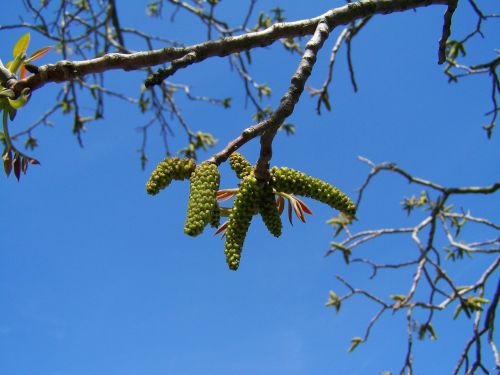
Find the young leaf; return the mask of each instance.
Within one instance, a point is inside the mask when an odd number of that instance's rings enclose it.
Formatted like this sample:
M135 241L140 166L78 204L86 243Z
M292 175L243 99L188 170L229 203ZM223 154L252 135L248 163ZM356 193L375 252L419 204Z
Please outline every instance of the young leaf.
M23 174L26 174L28 166L28 159L25 157L23 157L22 160L21 167Z
M51 46L47 46L40 49L31 54L25 61L25 62L29 62L42 57L48 53L51 49L52 48Z
M2 89L4 90L0 91L0 97L13 98L15 97L15 94L13 90L11 89Z
M356 348L359 344L363 342L363 339L360 337L355 337L351 339L351 345L349 349L348 348L348 352L351 352L356 349Z
M302 210L303 211L308 214L311 215L313 214L309 207L301 200L297 197L294 197L296 201L300 206Z
M222 201L227 201L238 193L238 189L222 189L224 190L219 190L216 194L216 199Z
M11 172L12 166L12 153L10 149L8 151L4 153L3 158L4 170L6 175L9 176Z
M427 326L424 324L420 326L418 332L418 338L419 340L423 340L425 339L425 335L427 330Z
M427 326L427 331L428 331L430 335L430 339L432 340L436 340L437 338L437 336L434 328L432 324L430 322Z
M289 201L291 204L294 210L297 217L304 223L305 223L305 219L304 214L300 206L297 202L293 196Z
M21 172L21 159L20 155L16 152L14 157L13 164L14 174L17 180L19 181Z
M225 231L227 228L229 221L230 220L228 220L219 227L214 234L214 236L215 236L220 233L223 232L222 237L224 237Z
M400 302L405 300L406 296L404 295L390 295L389 297L394 300Z
M288 199L288 216L290 224L293 225L292 216L292 204L290 199Z
M276 203L279 215L281 215L283 212L285 204L284 199L281 195L279 195L276 200Z
M24 64L22 64L20 68L19 77L20 79L24 79L26 77L27 73L27 71Z
M9 114L9 118L12 122L15 118L17 113L16 109L12 108L14 107L9 106L8 109Z
M27 102L30 96L30 90L29 88L25 88L22 92L17 99L12 99L8 98L9 103L12 108L14 109L18 109L24 106Z
M20 37L20 38L15 45L13 49L13 57L15 58L21 56L25 54L29 44L30 40L30 33L27 33Z

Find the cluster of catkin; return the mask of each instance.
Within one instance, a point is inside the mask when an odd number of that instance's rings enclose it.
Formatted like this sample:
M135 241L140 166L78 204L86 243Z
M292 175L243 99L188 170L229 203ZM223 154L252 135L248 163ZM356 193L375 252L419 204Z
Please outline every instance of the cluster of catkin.
M230 166L241 180L227 224L225 235L225 246L224 250L229 268L236 271L239 266L243 244L252 219L255 214L260 214L266 227L273 236L280 237L282 230L282 224L275 198L276 193L294 194L309 197L324 203L338 210L351 217L355 215L356 208L354 204L345 194L335 187L323 181L292 169L274 167L270 170L271 176L271 181L260 181L256 179L252 165L239 153L234 153L229 157ZM154 195L170 184L171 180L179 180L190 179L190 190L186 222L184 228L185 233L192 236L198 236L208 224L217 228L220 224L220 210L216 197L220 182L220 176L217 167L214 163L204 162L197 166L193 160L185 158L166 158L155 168L145 188L149 194Z

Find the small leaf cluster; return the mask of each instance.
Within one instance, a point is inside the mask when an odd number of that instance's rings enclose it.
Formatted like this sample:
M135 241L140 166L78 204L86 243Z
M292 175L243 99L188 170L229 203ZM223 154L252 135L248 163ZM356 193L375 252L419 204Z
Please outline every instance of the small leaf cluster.
M479 311L483 311L483 305L491 302L487 299L482 297L476 296L469 296L468 298L461 300L461 303L457 307L454 313L453 319L457 319L457 318L463 310L469 318L472 312Z
M209 147L213 147L217 142L210 133L197 132L197 133L190 136L189 144L184 148L179 151L180 154L188 158L197 159L197 151L201 149L207 151Z
M429 197L426 191L422 191L419 197L417 198L414 194L413 196L409 198L405 197L401 203L401 204L408 215L410 215L414 208L418 207L421 208L428 208L428 206L430 202Z
M418 336L419 340L424 340L427 334L428 334L430 339L432 340L436 340L437 339L437 335L432 323L426 323L420 325L418 331Z
M337 313L340 311L341 305L341 298L333 291L331 290L330 289L327 303L324 305L327 307L334 307Z
M3 130L0 134L0 137L4 145L4 149L2 153L2 159L5 173L8 177L13 170L16 179L19 180L22 172L26 174L29 164L40 164L37 160L25 154L16 148L9 133L8 124L8 120L13 121L18 110L26 105L30 97L30 92L29 88L23 89L20 95L16 97L15 91L0 84L0 112L2 112L2 122ZM26 33L16 43L12 51L13 59L4 66L0 59L0 67L5 70L13 74L19 73L19 78L24 79L27 75L28 71L37 74L38 68L29 62L39 58L48 53L51 47L45 47L38 50L28 57L25 55L30 41L30 34ZM25 147L33 149L36 145L36 139L29 137Z
M457 60L460 56L465 57L467 53L465 47L465 41L449 40L446 44L446 58L447 64L443 72L448 76L448 83L454 82L454 83L458 82L457 76L451 71L452 67L457 66Z
M152 1L148 3L145 10L147 15L151 17L160 17L162 9L162 1Z

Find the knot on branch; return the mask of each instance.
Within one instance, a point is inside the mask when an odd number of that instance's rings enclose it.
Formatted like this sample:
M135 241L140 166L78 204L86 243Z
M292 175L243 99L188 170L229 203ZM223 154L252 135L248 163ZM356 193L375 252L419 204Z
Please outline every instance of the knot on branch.
M167 68L160 68L157 72L152 74L145 80L144 84L146 88L149 88L156 85L160 85L165 79L174 74L178 70L186 67L196 62L200 59L196 52L193 51L180 58L172 61L171 65Z

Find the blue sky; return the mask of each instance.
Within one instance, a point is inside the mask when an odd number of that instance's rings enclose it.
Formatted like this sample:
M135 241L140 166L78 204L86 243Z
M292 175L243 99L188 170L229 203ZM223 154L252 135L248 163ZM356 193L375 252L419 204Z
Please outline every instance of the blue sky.
M152 132L148 152L151 162L143 172L137 163L140 140L135 128L145 122L137 108L109 98L103 120L89 125L81 150L71 133L71 118L62 116L54 117L55 127L39 129L40 146L33 155L43 162L20 180L1 178L0 325L0 375L194 374L222 375L347 374L375 374L384 370L399 371L405 351L404 313L384 317L367 344L348 354L350 338L360 336L377 307L359 298L344 306L339 315L324 307L330 289L345 292L335 279L336 274L347 275L352 282L391 294L406 293L408 275L387 276L370 282L368 269L357 266L346 267L339 255L323 258L332 238L332 229L324 222L335 214L325 206L309 201L314 214L306 223L284 224L284 233L278 240L267 234L260 220L254 220L245 244L241 268L235 273L226 268L222 240L208 231L194 239L182 233L189 184L176 183L154 198L145 193L144 185L155 163L164 156L160 141ZM437 41L441 33L443 6L375 18L354 41L353 55L360 92L352 93L343 51L335 66L333 87L330 91L333 111L317 117L314 100L304 94L290 120L297 128L296 136L277 135L272 164L293 167L335 184L353 197L369 170L356 159L360 154L376 162L392 161L416 175L446 185L488 185L497 180L500 161L498 133L489 142L480 126L488 120L482 115L490 109L488 77L467 79L449 86L437 61ZM235 96L230 111L182 100L183 114L194 129L212 132L218 140L217 151L251 123L252 110L245 108L240 79L228 70L227 60L217 58L178 72L171 81L190 83L194 94L218 97ZM414 224L419 217L407 219L398 202L422 190L388 174L373 184L358 215L358 229ZM450 322L451 310L437 318L439 341L416 343L416 373L434 374L449 373L470 329L465 318ZM271 85L274 94L267 104L275 107L298 63L298 57L276 46L254 51L252 72L257 80ZM192 19L180 11L175 24L168 19L144 21L143 2L117 2L123 23L190 43L203 41L206 35L188 22ZM385 260L408 258L417 250L407 239L374 243L361 248L359 255ZM289 21L316 15L329 9L323 1L258 1L259 11L282 6ZM51 84L34 93L29 105L19 113L13 127L30 123L48 109L57 85ZM471 197L458 202L472 208L474 214L499 222L499 196ZM105 79L109 86L136 95L145 76L136 73L112 72ZM318 88L324 80L330 50L339 31L331 36L320 55L309 84ZM486 25L488 38L474 46L471 52L492 58L499 24ZM452 270L464 283L488 262L480 257ZM475 22L465 7L459 9L453 30L461 38ZM23 32L15 30L1 32L0 58L8 60L12 45ZM11 23L11 17L21 11L21 0L2 4L0 24ZM231 2L222 1L221 14L242 16L244 9ZM234 187L237 182L226 165L221 167L223 187ZM256 160L258 141L240 149L252 161ZM183 147L182 131L174 124L178 137L169 139L173 149ZM33 34L32 48L48 44ZM42 63L57 61L60 57L51 52ZM485 234L473 229L466 233L472 239Z

